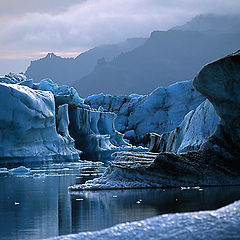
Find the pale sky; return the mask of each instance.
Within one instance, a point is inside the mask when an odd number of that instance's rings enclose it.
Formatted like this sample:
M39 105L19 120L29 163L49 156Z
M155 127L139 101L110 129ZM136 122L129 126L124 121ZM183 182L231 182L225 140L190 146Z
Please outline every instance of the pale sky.
M153 30L166 30L177 25L183 24L196 15L206 13L225 14L240 13L240 0L19 0L18 0L0 0L0 75L7 73L10 71L16 72L25 71L31 60L37 59L44 56L48 52L54 52L62 56L75 56L84 51L97 45L108 43L116 43L132 37L148 37Z

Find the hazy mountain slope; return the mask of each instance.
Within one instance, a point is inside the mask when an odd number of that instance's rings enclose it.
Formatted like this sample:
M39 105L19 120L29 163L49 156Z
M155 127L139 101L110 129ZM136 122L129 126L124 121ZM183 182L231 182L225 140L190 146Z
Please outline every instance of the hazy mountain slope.
M226 32L224 33L235 31L239 28L240 24L240 15L222 15L206 14L202 14L193 18L192 20L181 26L177 26L171 29L174 30L195 31L211 31Z
M89 50L79 55L75 58L63 58L52 53L47 54L47 56L43 58L38 60L32 61L25 73L26 77L39 81L44 78L50 78L59 84L70 84L74 81L86 75L92 71L97 63L99 59L104 58L108 61L113 60L113 58L117 56L123 52L127 52L143 44L147 40L143 38L132 38L118 44L112 44L102 45Z
M88 75L77 81L73 84L81 96L85 97L94 93L109 93L113 95L118 95L134 93L143 94L148 94L156 88L160 86L167 86L172 83L188 79L192 79L194 75L198 72L203 65L217 58L221 57L238 49L239 47L240 32L225 33L211 32L183 31L170 30L168 31L157 31L153 32L145 44L129 52L122 54L110 62L102 62L96 66L94 70Z

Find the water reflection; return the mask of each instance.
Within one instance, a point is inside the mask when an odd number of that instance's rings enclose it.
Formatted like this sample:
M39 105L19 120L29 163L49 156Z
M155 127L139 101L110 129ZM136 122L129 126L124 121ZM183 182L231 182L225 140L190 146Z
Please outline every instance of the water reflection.
M73 233L89 230L97 230L109 227L122 222L139 220L158 215L168 213L183 212L216 209L240 199L240 187L211 187L213 188L195 189L149 189L127 190L95 191L78 193L71 196L72 210L72 219ZM82 201L75 201L78 199L85 199Z
M121 222L139 220L165 213L181 212L188 211L210 209L214 209L230 203L236 200L240 199L240 187L228 187L196 189L164 189L126 190L99 191L83 192L70 195L67 188L77 182L82 182L89 178L94 177L86 170L82 176L78 168L71 172L72 167L68 165L68 170L65 165L64 170L58 171L54 170L44 174L38 174L34 173L29 176L18 176L6 174L0 174L0 187L1 191L0 200L0 239L38 239L90 230L97 230L112 226Z

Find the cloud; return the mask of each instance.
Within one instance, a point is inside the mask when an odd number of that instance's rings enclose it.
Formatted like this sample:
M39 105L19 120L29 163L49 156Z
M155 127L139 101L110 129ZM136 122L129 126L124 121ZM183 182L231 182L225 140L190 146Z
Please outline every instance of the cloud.
M219 14L236 13L240 12L240 1L232 0L167 0L130 0L126 1L118 0L87 0L83 1L73 0L64 1L56 0L49 1L49 0L36 1L30 0L14 0L16 5L14 9L11 1L14 10L4 13L8 20L0 23L1 30L0 35L0 53L7 55L24 55L33 54L33 52L57 51L64 52L72 52L81 51L100 44L118 42L131 37L147 37L154 30L165 30L176 25L182 24L189 20L196 15L202 13L215 13ZM2 0L1 4L5 3L6 9L8 9L9 5L6 0ZM21 1L20 15L15 12L20 6Z
M76 4L86 1L87 0L50 0L52 1L46 0L19 0L1 0L0 3L0 15L2 18L5 17L18 17L30 12L31 13L37 12L40 13L44 13L57 14L57 13L66 11L68 8Z

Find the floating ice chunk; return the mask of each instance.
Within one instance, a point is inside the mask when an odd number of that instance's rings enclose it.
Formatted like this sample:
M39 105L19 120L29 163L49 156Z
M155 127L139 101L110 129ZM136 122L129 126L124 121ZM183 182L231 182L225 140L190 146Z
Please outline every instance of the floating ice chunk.
M7 172L8 171L7 168L0 168L0 172Z
M203 96L193 88L192 81L186 81L182 82L179 82L169 86L168 88L158 88L150 94L145 96L134 94L127 96L115 96L99 94L97 95L93 95L85 99L85 103L90 105L92 107L98 109L100 106L107 111L113 112L117 114L115 125L117 130L125 134L125 137L134 142L141 142L146 133L153 132L160 134L171 131L179 126L186 114L197 107L201 103L206 99Z
M21 167L14 168L10 170L9 169L9 173L14 174L22 174L20 175L28 174L32 171L31 170L30 168L26 168L25 166L19 166Z

